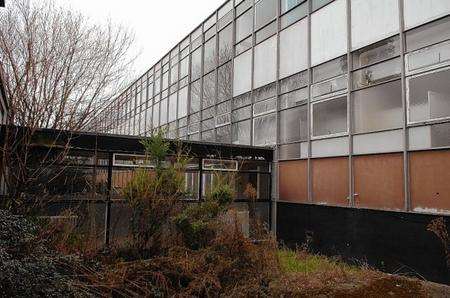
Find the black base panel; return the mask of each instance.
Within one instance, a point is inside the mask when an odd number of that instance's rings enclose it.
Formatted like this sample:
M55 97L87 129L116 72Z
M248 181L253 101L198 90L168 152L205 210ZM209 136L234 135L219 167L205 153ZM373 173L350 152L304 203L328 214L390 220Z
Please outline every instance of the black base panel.
M415 276L439 283L450 284L450 270L445 250L445 244L435 234L427 230L427 225L435 218L444 217L447 228L450 234L450 216L429 215L371 210L285 203L277 203L277 236L280 241L291 248L307 243L312 252L330 256L338 256L347 262L359 264L366 263L371 266L389 273L397 273Z

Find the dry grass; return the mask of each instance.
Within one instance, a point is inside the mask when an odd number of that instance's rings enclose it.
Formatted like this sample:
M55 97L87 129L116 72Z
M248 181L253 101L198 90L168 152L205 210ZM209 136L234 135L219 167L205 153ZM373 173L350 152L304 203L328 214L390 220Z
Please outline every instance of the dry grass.
M302 251L293 251L284 249L279 251L278 256L280 263L280 267L283 273L281 277L272 282L270 291L273 296L298 297L381 297L385 296L402 297L427 297L419 281L396 276L391 276L369 268L366 266L361 267L351 266L340 261L317 255L312 255Z
M278 248L275 240L266 233L266 238L256 244L241 234L236 225L222 228L210 245L202 249L194 250L181 246L173 247L165 254L146 259L126 262L114 255L98 259L100 267L82 266L72 269L78 277L73 285L87 295L105 297L276 297L381 297L385 296L402 297L427 297L420 281L401 277L388 275L366 267L351 266L337 260L304 252Z

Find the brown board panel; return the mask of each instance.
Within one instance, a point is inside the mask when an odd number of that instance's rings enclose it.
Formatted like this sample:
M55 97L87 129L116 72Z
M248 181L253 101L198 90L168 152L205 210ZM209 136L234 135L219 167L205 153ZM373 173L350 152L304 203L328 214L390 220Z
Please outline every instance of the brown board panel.
M312 161L313 203L337 206L348 206L349 202L348 198L349 194L349 184L348 157L339 157L337 158L330 158L316 159Z
M419 212L450 212L450 150L444 150L442 151L427 151L410 153L410 185L412 210Z
M307 179L307 161L304 160L281 162L279 162L279 190L280 200L290 202L298 202L303 203L308 202Z
M403 153L396 153L394 154L385 154L362 156L358 156L354 158L355 205L361 208L369 208L387 210L404 210L404 185L403 162Z

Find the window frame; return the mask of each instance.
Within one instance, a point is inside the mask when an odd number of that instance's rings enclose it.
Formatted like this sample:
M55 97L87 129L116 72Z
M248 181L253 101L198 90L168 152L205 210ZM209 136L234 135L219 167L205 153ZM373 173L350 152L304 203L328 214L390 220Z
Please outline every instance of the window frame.
M346 95L339 95L331 98L327 98L322 100L315 101L310 103L310 112L309 110L310 116L310 137L311 141L313 140L317 140L333 138L339 137L348 136L350 132L350 130L349 103L348 96ZM337 133L318 136L314 136L314 106L318 104L335 100L340 98L345 98L346 100L346 131Z
M445 122L450 120L450 115L445 117L436 118L425 120L411 121L411 117L410 112L411 114L410 91L411 93L410 86L410 81L413 79L423 77L427 75L441 72L446 71L450 71L450 65L448 66L431 70L427 72L423 72L413 75L406 77L406 82L405 86L406 90L406 123L408 127L412 127L417 126L435 124ZM450 100L449 103L450 105Z

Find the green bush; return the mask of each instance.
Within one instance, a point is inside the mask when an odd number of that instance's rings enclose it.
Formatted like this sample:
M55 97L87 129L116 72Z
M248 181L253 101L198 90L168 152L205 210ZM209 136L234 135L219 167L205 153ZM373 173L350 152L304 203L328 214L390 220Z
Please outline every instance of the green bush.
M216 184L204 202L193 204L184 209L184 211L175 217L174 221L178 229L182 234L185 244L192 249L197 249L206 247L209 243L216 235L217 219L223 213L228 210L230 204L233 202L234 194L233 188L228 184L219 179L220 183L216 183Z
M161 248L161 239L164 229L171 223L170 219L179 212L180 206L180 200L184 194L184 174L186 165L188 160L184 155L181 147L177 148L174 159L170 162L167 161L170 150L169 142L164 139L161 131L159 133L147 139L142 141L148 160L147 162L154 166L154 169L146 169L142 168L135 171L134 176L124 189L123 194L132 209L132 217L130 222L133 246L138 252L153 253L157 253Z

